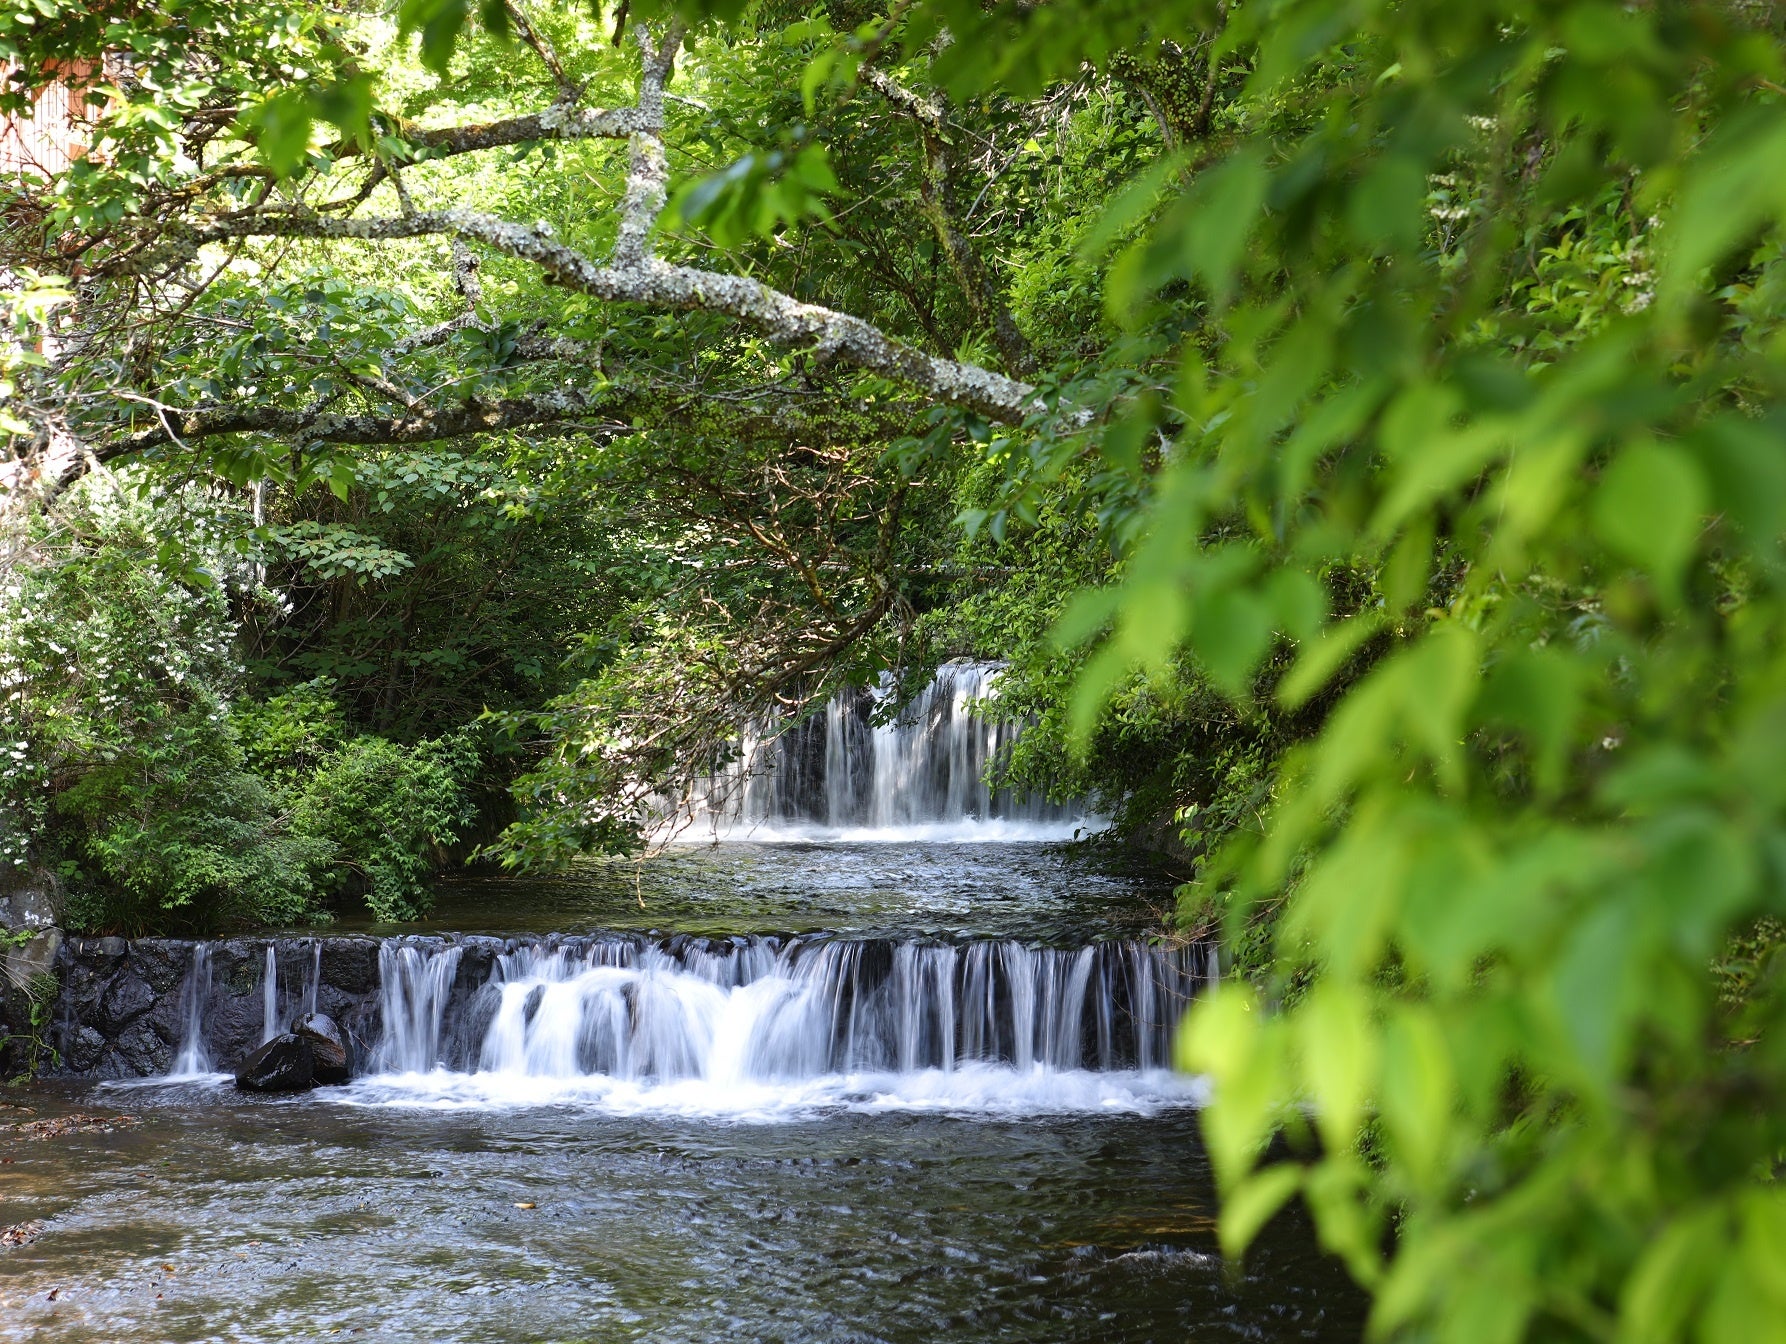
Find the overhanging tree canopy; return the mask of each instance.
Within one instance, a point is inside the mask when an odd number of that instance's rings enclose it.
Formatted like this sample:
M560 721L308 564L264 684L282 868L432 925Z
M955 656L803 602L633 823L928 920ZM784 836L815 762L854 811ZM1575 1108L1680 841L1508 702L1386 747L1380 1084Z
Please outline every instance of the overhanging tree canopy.
M1196 678L1242 710L1300 715L1307 743L1274 769L1263 815L1236 821L1185 899L1194 919L1276 908L1274 978L1227 989L1194 1015L1185 1058L1217 1080L1205 1132L1228 1194L1224 1236L1235 1251L1294 1193L1377 1298L1381 1333L1432 1339L1772 1339L1786 1329L1779 958L1713 964L1786 911L1786 657L1783 278L1786 64L1776 8L1730 0L1657 3L919 2L880 13L631 4L570 48L571 16L485 6L479 18L529 51L541 98L456 122L389 113L346 39L311 14L272 55L144 19L145 43L168 62L166 122L123 120L115 152L42 203L45 246L88 273L89 344L73 349L65 429L90 444L177 459L263 402L286 417L249 466L264 471L291 446L313 463L348 419L374 435L450 414L661 427L698 402L763 423L822 404L861 418L864 445L899 437L903 471L974 456L999 480L971 518L1002 539L1056 510L1095 520L1120 557L1057 629L1084 657L1069 715L1086 737L1125 686ZM1115 330L1027 371L1039 335L1002 313L986 241L1017 244L1050 226L1021 214L975 238L955 150L991 116L1038 123L1051 98L1107 75L1128 83L1157 125L1160 149L1071 244L1098 277ZM324 365L203 392L189 345L154 335L196 318L210 267L365 243L439 269L439 312L338 319L376 358L333 370L325 404L301 397ZM878 201L834 192L817 143L837 162L898 126L913 187L908 225L952 283L945 298L880 260L900 241L856 224ZM527 185L480 184L535 214L449 199L460 162L522 147L565 155ZM411 0L402 13L443 70L470 16L462 0ZM1261 1166L1264 1140L1280 1129L1318 1132L1320 1151ZM675 691L648 660L610 709ZM255 8L173 7L175 17L226 14L259 39L272 29ZM994 193L1019 156L975 151L981 190ZM496 310L491 274L551 282ZM333 150L310 136L316 116L340 128Z

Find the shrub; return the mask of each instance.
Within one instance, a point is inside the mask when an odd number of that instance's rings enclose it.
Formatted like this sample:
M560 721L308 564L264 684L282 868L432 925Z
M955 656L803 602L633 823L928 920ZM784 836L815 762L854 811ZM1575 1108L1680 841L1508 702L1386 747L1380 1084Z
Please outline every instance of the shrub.
M295 800L295 826L300 833L331 845L336 857L327 882L335 892L362 891L371 910L383 920L415 919L427 913L432 901L425 881L435 866L438 849L454 842L474 815L464 783L479 760L475 747L462 734L426 740L407 748L375 735L352 738L326 757Z

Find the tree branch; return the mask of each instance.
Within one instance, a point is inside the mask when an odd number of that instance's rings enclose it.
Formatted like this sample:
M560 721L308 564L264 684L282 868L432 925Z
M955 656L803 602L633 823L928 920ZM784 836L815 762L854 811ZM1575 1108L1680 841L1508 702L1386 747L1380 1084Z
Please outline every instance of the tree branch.
M516 33L539 57L552 77L563 98L576 99L581 91L568 74L555 48L547 36L535 28L524 8L517 0L505 0L505 8Z
M419 409L396 415L331 413L323 406L301 409L229 404L166 411L155 426L118 438L94 449L93 456L102 463L157 446L230 434L254 432L288 436L302 444L383 445L427 442L523 427L574 422L623 409L629 398L611 393L594 397L571 390L489 401L473 401L435 410ZM633 433L630 425L609 420L593 428L611 438Z
M629 138L629 167L620 225L610 263L617 268L640 268L648 265L651 257L650 234L667 200L668 172L664 141L664 91L684 30L680 22L674 20L659 42L647 24L635 26L635 41L641 52L641 76L638 109L641 125Z
M607 301L632 303L684 311L705 310L728 314L762 328L778 341L815 346L821 358L841 358L872 372L921 388L935 397L1000 422L1016 422L1042 408L1034 386L981 367L933 356L900 342L859 317L801 301L749 277L669 264L649 255L627 264L601 266L552 237L548 228L523 225L468 210L456 209L400 217L336 219L289 211L229 215L186 229L183 247L190 252L203 243L247 236L380 241L446 234L474 240L537 266L551 283ZM143 255L139 267L162 259Z
M609 302L630 303L671 310L719 312L756 326L781 343L812 347L821 361L840 359L1001 423L1015 423L1044 408L1034 385L989 369L935 356L899 341L860 317L802 301L752 278L664 262L653 253L650 235L665 204L668 174L664 146L664 92L682 36L681 24L673 23L660 35L646 24L632 25L642 59L638 105L605 113L579 113L558 105L545 113L485 127L416 133L416 142L451 145L451 153L524 139L543 129L559 134L628 135L629 167L620 227L612 255L605 266L558 241L548 224L525 225L466 209L405 213L398 217L344 218L321 214L301 205L244 210L191 224L170 224L163 243L135 249L106 269L114 273L145 273L179 264L206 243L257 237L384 241L442 234L479 243L538 267L547 282ZM969 286L970 294L985 298L985 286Z
M923 98L878 70L867 70L863 78L917 125L925 161L925 173L920 195L921 207L977 320L990 335L1008 370L1023 377L1035 371L1032 352L973 244L956 222L959 212L955 207L955 163L946 123L946 109L940 97Z

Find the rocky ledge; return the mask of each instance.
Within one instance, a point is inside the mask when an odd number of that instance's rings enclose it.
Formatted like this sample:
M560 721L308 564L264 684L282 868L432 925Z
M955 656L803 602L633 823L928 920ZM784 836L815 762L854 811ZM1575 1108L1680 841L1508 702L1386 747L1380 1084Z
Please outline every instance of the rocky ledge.
M295 1035L307 1040L313 1078L331 1082L369 1064L383 1026L380 949L412 948L423 955L450 944L463 949L450 995L459 1002L468 1001L491 974L496 957L515 942L498 938L418 936L389 940L341 934L317 937L235 938L201 943L183 939L59 938L45 943L59 987L44 1036L58 1057L52 1072L101 1079L124 1079L169 1073L197 1023L197 1035L211 1070L236 1073L263 1044L266 1035L265 972L269 947L276 961L276 1028L280 1037ZM303 1053L287 1042L284 1054Z
M371 938L233 939L200 944L185 939L68 938L63 940L55 962L61 985L48 1036L65 1072L97 1078L130 1078L170 1072L196 1017L207 1058L214 1069L231 1072L261 1043L265 1029L264 980L267 948L274 948L277 967L276 1002L282 1024L310 1009L334 1019L350 1037L363 1042L376 1039L379 1015L379 943ZM193 976L196 950L208 948L208 964Z

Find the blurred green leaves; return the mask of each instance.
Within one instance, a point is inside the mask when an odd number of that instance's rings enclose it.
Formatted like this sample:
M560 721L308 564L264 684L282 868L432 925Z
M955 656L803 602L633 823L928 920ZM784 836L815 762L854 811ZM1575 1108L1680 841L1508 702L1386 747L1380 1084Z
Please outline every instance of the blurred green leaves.
M1250 910L1273 910L1278 970L1261 986L1227 986L1189 1015L1182 1060L1213 1080L1204 1131L1225 1192L1223 1243L1234 1254L1295 1191L1363 1282L1378 1285L1377 1335L1437 1340L1781 1338L1782 1273L1770 1256L1786 1137L1786 996L1778 972L1750 992L1741 1029L1718 1004L1711 966L1725 942L1783 907L1786 810L1747 762L1786 757L1786 606L1779 551L1786 524L1778 352L1786 117L1779 20L1715 5L1371 6L1291 0L1230 10L1219 41L1252 71L1226 115L1233 132L1187 173L1141 176L1116 210L1147 222L1109 270L1108 311L1134 329L1188 325L1173 403L1145 421L1167 448L1148 466L1126 419L1107 438L1112 467L1147 476L1143 525L1116 582L1069 607L1056 637L1087 652L1071 718L1081 744L1132 680L1197 674L1242 706L1268 699L1305 722L1306 742L1281 761L1261 832L1239 831L1205 863L1197 908L1216 898L1239 941ZM1177 42L1194 41L1208 13L1188 4L1155 14ZM1319 1136L1296 1160L1260 1164L1274 1135Z
M719 171L684 183L672 195L663 227L698 229L721 249L734 249L757 237L769 237L809 221L828 222L833 218L825 198L840 191L824 145L809 142L804 127L797 127L783 136L780 148L746 154Z

